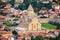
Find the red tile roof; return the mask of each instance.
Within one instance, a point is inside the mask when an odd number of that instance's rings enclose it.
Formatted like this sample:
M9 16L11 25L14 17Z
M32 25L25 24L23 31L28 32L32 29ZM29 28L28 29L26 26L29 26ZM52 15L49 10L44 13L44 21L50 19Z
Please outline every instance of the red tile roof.
M35 32L32 34L38 35L42 35L40 36L47 37L45 36L50 35L45 33L39 32Z
M59 30L55 30L55 32L59 32L60 34L60 28Z
M13 34L10 32L4 31L0 31L0 33L5 34Z
M0 15L0 18L5 18L7 16Z

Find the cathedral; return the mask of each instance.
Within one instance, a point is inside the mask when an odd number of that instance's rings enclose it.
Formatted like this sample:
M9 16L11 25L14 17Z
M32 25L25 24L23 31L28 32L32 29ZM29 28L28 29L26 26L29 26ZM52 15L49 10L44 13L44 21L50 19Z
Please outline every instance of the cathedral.
M28 8L27 13L29 16L33 17L31 20L31 21L28 26L28 30L31 31L36 31L41 30L41 24L39 22L38 18L34 12L34 10L31 4Z
M27 31L37 31L41 30L41 22L40 24L37 16L38 15L36 15L32 6L33 5L29 5L28 10L27 8L27 12L26 15L27 13L26 18L25 16L22 22L21 21L22 24L20 25L25 25L23 27L27 28ZM26 20L25 21L25 19L26 19ZM24 22L23 23L23 21L24 21ZM27 26L26 27L26 25L27 25Z

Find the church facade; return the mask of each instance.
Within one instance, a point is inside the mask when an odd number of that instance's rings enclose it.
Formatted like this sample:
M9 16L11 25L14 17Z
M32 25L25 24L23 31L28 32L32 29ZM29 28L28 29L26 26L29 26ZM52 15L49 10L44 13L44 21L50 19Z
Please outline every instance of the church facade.
M27 12L28 16L30 16L32 18L31 21L28 26L28 30L31 31L37 31L41 30L41 24L39 22L38 18L35 13L33 8L32 5L29 5Z

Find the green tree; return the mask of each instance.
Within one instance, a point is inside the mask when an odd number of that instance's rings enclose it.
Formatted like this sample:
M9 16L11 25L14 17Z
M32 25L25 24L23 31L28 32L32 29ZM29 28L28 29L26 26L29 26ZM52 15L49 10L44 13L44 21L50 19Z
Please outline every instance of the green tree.
M0 15L4 15L2 16L8 15L2 11L0 11Z
M60 40L60 34L54 38L50 37L50 39L48 40Z
M13 30L12 33L15 37L18 37L18 34L16 30Z
M22 38L22 40L25 40L25 38Z
M5 25L9 27L13 26L11 25L13 24L9 21L5 21Z
M20 4L18 8L22 10L26 10L28 8L29 4L25 3L21 3L23 4Z
M22 9L23 11L26 7L25 8L25 3L23 3L22 5Z
M60 40L60 34L54 39L56 40Z
M25 3L29 3L29 4L33 1L31 0L25 0Z
M31 35L31 40L35 40L36 39L32 36Z
M50 37L49 40L55 40L55 38Z
M0 4L2 1L3 0L0 0Z
M43 40L43 37L39 35L37 35L35 39L36 40Z
M10 0L10 5L11 3L12 7L14 7L15 1L16 0Z

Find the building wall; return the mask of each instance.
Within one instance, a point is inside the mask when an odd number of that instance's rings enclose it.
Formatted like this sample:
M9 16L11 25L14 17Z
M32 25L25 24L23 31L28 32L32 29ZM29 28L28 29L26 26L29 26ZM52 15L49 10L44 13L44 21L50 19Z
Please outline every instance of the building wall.
M50 19L51 18L39 18L39 22L42 23L48 23Z
M35 15L34 14L33 10L30 11L29 9L27 13L29 16Z
M31 31L36 31L41 30L41 24L39 23L37 18L33 18L31 22L28 27L28 30Z

